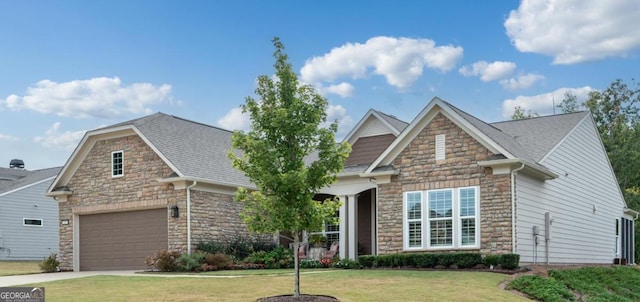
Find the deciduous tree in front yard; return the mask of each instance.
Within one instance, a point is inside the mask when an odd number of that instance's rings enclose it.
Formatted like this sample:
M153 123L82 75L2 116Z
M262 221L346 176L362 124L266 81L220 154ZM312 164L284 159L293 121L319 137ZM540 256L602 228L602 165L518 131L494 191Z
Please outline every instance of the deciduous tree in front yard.
M242 217L252 231L262 233L286 232L292 234L295 262L294 296L298 297L300 293L299 282L298 250L303 232L320 229L324 221L335 222L334 213L339 209L339 202L335 200L317 202L312 199L319 190L335 181L337 173L343 169L344 163L350 151L348 143L336 144L337 121L325 126L328 101L308 85L300 85L284 51L284 46L278 38L274 38L275 79L265 75L258 77L258 86L255 92L259 99L247 97L242 108L244 113L250 113L251 129L246 133L237 130L232 137L233 147L243 152L240 156L230 152L234 167L241 170L258 189L249 193L245 188L239 188L236 194L237 199L246 202L246 207Z

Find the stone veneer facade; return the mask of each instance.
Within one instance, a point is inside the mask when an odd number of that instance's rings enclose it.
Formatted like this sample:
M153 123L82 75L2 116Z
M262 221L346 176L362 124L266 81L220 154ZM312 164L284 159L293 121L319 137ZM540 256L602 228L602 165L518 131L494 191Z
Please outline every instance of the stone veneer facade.
M439 112L431 121L397 157L392 164L400 173L392 178L390 183L378 185L378 234L379 254L399 253L403 251L403 192L409 191L451 188L470 186L480 186L480 248L474 250L486 254L500 254L512 252L511 228L510 175L493 175L490 168L479 167L477 162L488 159L493 154L463 130ZM446 160L435 160L435 136L439 134L446 134Z
M73 215L77 215L161 208L167 208L168 230L168 249L186 253L187 240L186 189L174 190L173 184L157 182L160 179L165 178L174 172L138 135L131 135L123 137L97 141L67 184L73 194L68 196L67 200L59 203L60 219L68 219L69 225L60 225L60 269L65 270L73 270ZM198 242L221 236L228 236L240 233L244 235L247 231L238 214L242 207L241 203L233 201L232 195L202 192L191 189L192 209L192 249ZM124 177L111 177L111 154L115 151L124 151ZM170 208L176 204L180 209L180 218L170 218Z

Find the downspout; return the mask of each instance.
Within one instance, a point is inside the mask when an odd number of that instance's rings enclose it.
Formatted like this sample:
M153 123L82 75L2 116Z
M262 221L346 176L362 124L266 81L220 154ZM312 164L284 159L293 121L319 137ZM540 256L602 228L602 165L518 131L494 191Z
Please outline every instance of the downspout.
M187 213L187 254L191 255L191 188L192 188L197 185L197 181L193 181L193 184L187 187L187 197L186 201Z
M511 178L511 214L512 242L512 253L515 254L516 252L516 233L515 204L516 193L515 190L515 173L523 169L524 169L525 165L523 162L520 167L513 170L512 170L510 174Z

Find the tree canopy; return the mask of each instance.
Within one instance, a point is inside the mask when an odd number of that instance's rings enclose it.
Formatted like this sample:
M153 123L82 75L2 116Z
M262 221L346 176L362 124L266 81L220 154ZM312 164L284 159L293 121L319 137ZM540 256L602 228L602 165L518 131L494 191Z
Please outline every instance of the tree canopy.
M258 78L258 86L255 93L259 98L246 97L242 110L250 115L251 129L246 133L237 130L232 136L233 147L244 152L239 156L232 152L229 153L233 166L243 172L258 189L249 193L246 188L239 188L236 194L237 199L246 202L246 207L241 216L251 231L262 233L286 232L292 234L294 243L295 269L294 296L299 296L299 272L297 251L300 243L302 232L320 229L325 221L336 223L334 216L340 205L338 200L314 201L313 197L319 190L335 181L337 173L341 171L350 151L348 143L337 144L334 139L337 128L337 121L326 126L328 101L308 85L300 85L284 51L284 46L278 38L274 38L275 78L263 75Z

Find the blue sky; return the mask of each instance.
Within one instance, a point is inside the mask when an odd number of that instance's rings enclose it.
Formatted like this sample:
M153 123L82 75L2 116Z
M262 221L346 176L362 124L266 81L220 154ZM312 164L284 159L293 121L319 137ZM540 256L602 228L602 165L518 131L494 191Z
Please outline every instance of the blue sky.
M427 1L17 1L0 0L0 166L7 166L11 158L23 159L28 170L64 165L85 131L135 118L158 111L229 129L247 129L248 121L238 109L246 96L253 95L257 75L273 75L272 37L280 37L301 80L316 87L330 102L329 117L340 122L339 136L346 134L371 107L409 122L435 95L488 122L508 119L516 105L544 115L553 113L553 102L561 100L566 90L583 100L591 89L605 89L615 78L631 82L640 69L640 2L635 0Z

